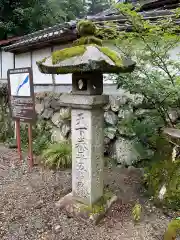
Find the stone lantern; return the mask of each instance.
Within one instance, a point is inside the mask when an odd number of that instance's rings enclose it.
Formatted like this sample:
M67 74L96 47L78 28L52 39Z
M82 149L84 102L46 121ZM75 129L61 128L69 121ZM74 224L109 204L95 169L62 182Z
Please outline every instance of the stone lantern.
M77 29L81 38L74 42L72 47L57 51L50 56L37 63L40 71L46 74L65 74L72 73L72 93L67 95L63 104L72 108L71 116L72 126L72 193L67 195L59 201L59 206L63 207L69 214L88 218L94 216L102 215L101 211L96 209L106 210L116 198L110 195L104 192L103 178L104 160L104 151L103 147L104 137L104 116L103 107L108 101L108 96L102 95L103 91L103 73L119 73L134 71L135 63L121 56L117 53L106 47L102 47L102 41L94 36L96 29L95 25L91 22L86 20L78 23ZM94 206L99 206L98 208Z

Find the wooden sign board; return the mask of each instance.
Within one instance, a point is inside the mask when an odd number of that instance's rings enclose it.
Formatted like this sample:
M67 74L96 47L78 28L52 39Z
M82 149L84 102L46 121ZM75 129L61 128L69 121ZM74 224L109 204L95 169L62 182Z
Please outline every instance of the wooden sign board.
M19 68L17 69L9 69L8 72L8 79L9 97L9 101L11 113L13 120L18 120L24 122L32 122L36 120L35 103L34 95L33 78L32 69L30 68Z

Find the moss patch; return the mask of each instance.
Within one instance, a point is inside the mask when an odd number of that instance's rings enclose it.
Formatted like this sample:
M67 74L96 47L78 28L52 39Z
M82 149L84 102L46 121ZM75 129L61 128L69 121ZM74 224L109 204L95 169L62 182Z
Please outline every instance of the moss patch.
M116 66L121 67L122 65L122 59L118 56L116 52L106 47L98 47L99 50L110 58L116 65Z
M80 36L87 36L94 35L96 31L96 27L94 23L92 21L86 20L81 20L77 25L77 29Z
M106 211L106 207L107 201L111 199L113 195L111 192L107 191L106 190L104 194L99 200L99 201L92 206L85 205L79 210L82 211L80 210L84 210L90 213L89 214L89 215L100 214L105 212Z
M152 196L153 195L156 202L166 206L175 210L176 210L180 209L180 160L176 160L176 162L172 162L171 160L168 160L164 161L159 161L154 163L147 169L146 170L145 181L148 189L148 193ZM159 196L159 192L163 185L165 185L166 189L167 189L165 194L163 200L160 201L158 197Z
M101 46L102 46L102 41L99 39L93 36L88 36L86 37L82 37L74 42L73 45L75 46L84 45L91 44L95 44Z
M180 220L176 219L177 220L172 220L169 224L167 230L165 234L164 239L165 240L175 239L175 238L180 236Z
M52 53L52 61L53 65L58 64L56 63L60 63L59 62L72 57L83 55L86 50L86 47L82 45L83 46L77 46L70 48L66 48L62 50L56 51Z

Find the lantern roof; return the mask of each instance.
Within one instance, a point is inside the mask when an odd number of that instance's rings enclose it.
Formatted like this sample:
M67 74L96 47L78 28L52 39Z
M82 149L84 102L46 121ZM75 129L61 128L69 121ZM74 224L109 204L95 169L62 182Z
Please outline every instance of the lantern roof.
M73 47L67 48L53 52L52 55L37 62L40 72L47 74L64 74L73 73L94 72L111 73L130 72L134 70L135 64L132 60L127 58L119 53L114 51L109 48L102 45L102 41L94 36L95 35L96 27L94 23L88 20L84 20L79 22L77 27L79 35L82 37L73 43Z

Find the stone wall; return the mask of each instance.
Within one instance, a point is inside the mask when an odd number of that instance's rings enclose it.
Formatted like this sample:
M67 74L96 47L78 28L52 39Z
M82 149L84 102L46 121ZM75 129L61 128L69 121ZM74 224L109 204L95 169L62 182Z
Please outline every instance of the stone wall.
M104 133L105 155L116 159L119 164L131 165L135 162L140 160L141 157L134 147L134 133L129 131L125 125L121 124L123 120L128 118L138 110L138 114L142 114L144 112L137 107L141 105L143 98L137 95L124 94L119 95L114 95L109 97L109 103L104 108L104 120L105 118ZM52 93L45 92L36 94L36 111L39 119L47 120L51 127L52 137L51 137L53 142L63 141L71 137L71 109L63 107L61 105L62 98L64 98L66 94Z

